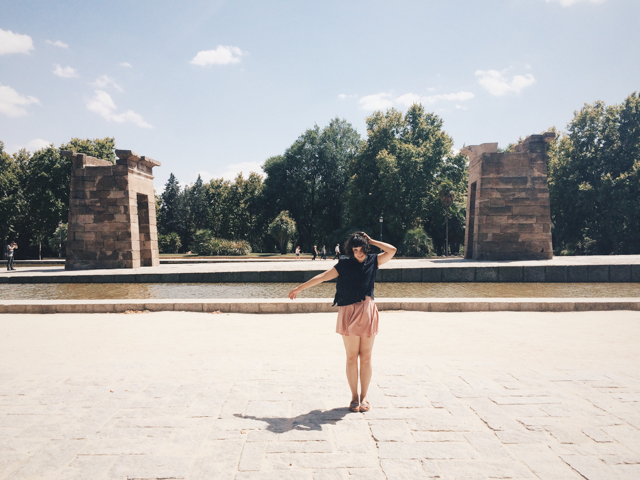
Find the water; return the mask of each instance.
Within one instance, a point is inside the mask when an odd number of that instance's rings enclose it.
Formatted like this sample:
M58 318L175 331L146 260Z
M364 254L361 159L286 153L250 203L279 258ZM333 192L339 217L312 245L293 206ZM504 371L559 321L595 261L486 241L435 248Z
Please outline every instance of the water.
M290 283L212 284L190 283L139 284L31 284L7 285L0 289L0 299L17 300L147 299L286 298L289 291L297 285ZM462 297L495 298L539 297L543 298L640 297L640 283L377 283L375 289L376 298L458 298ZM319 285L303 291L299 297L316 298L332 298L335 293L335 283Z

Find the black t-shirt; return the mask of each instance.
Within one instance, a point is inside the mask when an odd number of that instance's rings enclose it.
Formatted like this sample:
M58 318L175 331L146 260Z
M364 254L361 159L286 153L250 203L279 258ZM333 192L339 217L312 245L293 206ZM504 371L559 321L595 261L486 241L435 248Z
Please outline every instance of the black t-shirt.
M358 262L355 258L349 257L344 257L339 260L335 267L339 274L336 289L336 293L333 305L344 306L359 302L367 296L374 298L374 287L378 263L377 254L368 254L363 263Z

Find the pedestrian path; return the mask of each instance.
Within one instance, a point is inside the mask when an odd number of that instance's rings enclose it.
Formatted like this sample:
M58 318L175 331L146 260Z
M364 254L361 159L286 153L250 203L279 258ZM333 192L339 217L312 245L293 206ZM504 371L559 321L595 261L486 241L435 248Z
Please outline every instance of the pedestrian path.
M349 393L344 374L344 352L340 337L335 334L335 314L262 315L161 312L144 314L50 315L3 315L0 324L0 479L108 479L143 478L263 480L270 479L342 480L411 479L640 479L640 316L638 312L527 313L445 313L383 312L374 350L374 374L371 391L372 410L365 414L347 412Z
M381 267L376 281L383 282L640 282L640 255L623 256L555 257L550 260L490 262L467 260L461 258L439 259L393 259ZM0 283L197 283L202 282L217 283L298 282L305 281L317 274L332 267L336 262L328 260L246 261L235 262L176 264L164 264L154 267L144 267L137 269L123 269L68 271L61 266L51 267L26 266L12 272L0 271Z

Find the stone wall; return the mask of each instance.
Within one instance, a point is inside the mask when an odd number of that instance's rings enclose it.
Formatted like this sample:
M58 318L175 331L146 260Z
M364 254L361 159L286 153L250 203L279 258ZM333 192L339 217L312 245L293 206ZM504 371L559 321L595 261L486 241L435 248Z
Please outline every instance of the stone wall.
M67 250L65 269L69 270L123 268L134 268L159 265L159 254L157 240L155 201L152 168L161 164L157 161L134 153L128 150L116 150L117 160L115 165L107 161L69 151L63 151L62 155L72 158Z
M477 146L469 146L461 151L470 158L465 247L465 258L479 260L520 260L552 258L551 224L547 178L547 143L556 135L551 132L542 135L531 135L515 148L515 153L497 153L497 143L488 143Z

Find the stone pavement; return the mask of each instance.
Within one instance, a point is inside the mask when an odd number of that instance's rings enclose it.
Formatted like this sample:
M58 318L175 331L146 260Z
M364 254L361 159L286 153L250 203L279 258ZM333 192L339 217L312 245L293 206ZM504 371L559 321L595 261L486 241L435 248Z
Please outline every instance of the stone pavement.
M344 374L344 354L341 339L334 332L335 314L258 315L162 312L135 315L115 314L4 315L0 317L0 479L233 479L237 480L294 479L316 480L403 479L639 479L640 470L640 313L622 311L547 313L499 312L457 313L383 312L374 353L374 376L371 389L372 410L365 414L347 412L349 393Z

